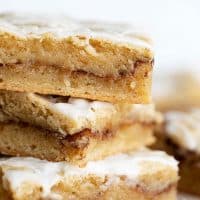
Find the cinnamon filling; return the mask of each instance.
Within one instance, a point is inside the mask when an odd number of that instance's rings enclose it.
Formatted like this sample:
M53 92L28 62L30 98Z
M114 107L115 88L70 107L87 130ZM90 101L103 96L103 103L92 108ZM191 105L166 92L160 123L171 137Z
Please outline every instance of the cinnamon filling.
M140 61L136 61L132 66L130 69L118 69L117 71L117 75L113 74L108 74L104 76L103 76L99 74L81 69L73 70L68 69L65 67L64 66L50 65L48 66L51 67L59 68L62 70L66 70L65 73L67 70L67 73L74 73L87 74L95 76L101 78L106 78L119 79L125 77L133 77L135 74L137 68L142 65L147 64L153 67L153 62L154 62L153 60L149 62ZM0 63L0 67L12 67L14 66L23 67L28 65L30 67L36 67L43 66L42 64L38 63L39 64L35 63L24 64L20 62L16 62L16 63L9 64L11 63L3 64L5 63ZM148 77L148 71L145 72L144 77Z

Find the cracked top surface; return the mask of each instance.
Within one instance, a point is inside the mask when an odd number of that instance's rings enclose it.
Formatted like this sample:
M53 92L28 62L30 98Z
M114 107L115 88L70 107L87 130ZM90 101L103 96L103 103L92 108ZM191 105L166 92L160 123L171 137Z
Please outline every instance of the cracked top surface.
M126 24L114 24L101 22L97 23L93 22L81 21L74 20L65 16L59 16L37 15L5 13L0 15L0 32L8 32L18 36L25 37L40 37L45 34L51 34L55 37L61 38L71 36L77 36L75 35L85 36L89 38L96 37L102 38L115 41L122 43L126 43L138 47L146 48L150 48L149 39L142 33L138 32L135 28L130 25Z

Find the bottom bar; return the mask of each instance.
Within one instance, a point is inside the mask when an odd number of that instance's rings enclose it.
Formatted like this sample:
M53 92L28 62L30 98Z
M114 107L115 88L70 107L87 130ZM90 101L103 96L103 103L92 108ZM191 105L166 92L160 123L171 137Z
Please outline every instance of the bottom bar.
M31 200L48 199L58 200L65 199L79 199L83 200L96 199L130 200L128 199L147 200L153 199L158 200L176 200L176 186L178 178L178 172L177 163L174 159L163 152L159 151L152 151L145 149L143 149L136 152L128 154L120 154L106 158L104 160L88 162L84 168L77 167L66 162L51 162L28 157L24 157L2 158L0 161L1 182L0 187L0 199L7 200L7 199L18 200L23 200L27 199Z
M200 119L200 109L194 109L187 112L181 112L173 111L165 113L165 121L162 127L157 130L156 135L158 139L156 140L156 144L153 145L153 148L156 149L163 150L172 155L179 161L179 172L181 178L179 182L178 187L180 191L195 194L200 196L200 167L199 163L200 159L200 125L199 127Z

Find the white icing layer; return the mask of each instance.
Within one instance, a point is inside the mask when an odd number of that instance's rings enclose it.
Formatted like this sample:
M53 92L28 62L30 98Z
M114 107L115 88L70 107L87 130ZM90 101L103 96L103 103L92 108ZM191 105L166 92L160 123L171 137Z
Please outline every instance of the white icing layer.
M102 115L111 113L116 112L115 107L110 103L95 101L91 101L84 99L70 98L68 101L68 103L57 103L53 104L54 108L65 115L67 115L71 118L82 123L83 125L90 121L95 120L95 119L97 116L98 115Z
M45 105L54 112L56 112L62 115L67 119L73 122L73 128L72 126L70 132L76 132L80 131L84 129L89 129L95 132L104 130L106 128L112 128L112 124L115 128L120 124L127 123L127 121L131 123L135 122L148 123L161 123L162 119L161 115L155 111L153 104L143 105L139 104L129 105L122 107L106 102L97 101L93 101L85 99L69 97L71 98L67 99L67 97L44 95L38 95L31 93L29 95L34 98L38 98L43 101L45 101Z
M0 31L9 32L12 34L15 34L22 37L39 37L45 34L51 34L59 38L66 38L70 36L85 36L89 39L90 38L100 38L108 40L115 41L121 43L125 43L139 47L150 48L150 46L148 42L144 40L140 39L138 31L135 31L135 28L129 25L123 24L116 24L100 23L98 24L87 22L76 21L66 17L67 16L48 16L48 14L44 15L33 15L27 14L29 15L17 14L18 15L10 14L4 14L0 16Z
M168 112L166 115L166 132L169 137L177 144L182 147L188 150L195 151L199 153L200 153L200 109L195 109L190 112L186 113L182 112Z
M157 166L162 165L166 166L166 169L169 168L177 172L177 163L174 159L163 152L157 151L151 151L145 149L128 155L126 154L121 154L109 157L103 160L97 161L93 161L89 162L84 168L80 168L76 166L71 165L65 162L59 162L55 163L37 159L33 158L20 158L16 157L10 158L6 158L1 159L0 163L3 173L3 181L8 181L13 191L17 193L23 183L32 183L43 188L43 197L52 197L54 194L55 199L59 199L55 193L51 190L52 186L70 176L74 176L79 178L84 177L91 174L98 176L106 176L110 177L108 181L104 186L105 187L114 182L117 181L119 176L127 176L127 184L135 185L140 183L140 176L153 174L157 172ZM144 166L145 163L153 164L154 167L150 169Z
M93 101L85 99L77 98L70 97L67 102L57 102L49 98L49 102L51 103L52 108L59 112L76 121L84 125L85 125L89 122L94 122L97 117L102 116L102 118L108 117L110 115L115 114L118 112L116 108L113 104L107 102ZM159 113L155 111L155 106L152 104L148 104L144 105L140 104L134 104L129 107L130 109L124 114L123 119L127 118L128 120L148 123L153 122L158 122L162 121L162 117ZM42 96L40 95L39 97L43 97L48 100L44 95Z
M71 128L72 133L74 130L75 132L80 131L87 128L92 130L93 131L101 131L104 126L106 126L106 123L112 121L113 116L115 118L118 111L114 105L110 103L97 101L91 101L86 99L74 98L70 97L67 101L62 100L64 99L58 99L61 97L54 98L50 96L41 95L37 95L37 97L47 101L50 109L61 114L71 121L73 121L73 128ZM36 95L34 94L30 94L34 96Z

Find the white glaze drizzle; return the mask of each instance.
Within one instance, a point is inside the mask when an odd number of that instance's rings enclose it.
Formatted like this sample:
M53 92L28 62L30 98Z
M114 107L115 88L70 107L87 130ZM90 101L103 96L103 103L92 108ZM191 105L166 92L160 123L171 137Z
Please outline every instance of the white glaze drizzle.
M66 162L59 162L55 163L43 160L28 157L26 158L12 157L14 158L2 158L0 162L0 166L3 172L3 179L4 181L8 180L13 191L17 192L20 188L23 183L34 183L37 185L42 187L43 191L42 196L46 198L54 195L55 199L59 199L61 197L56 197L56 194L51 189L54 185L60 181L64 180L65 177L73 176L84 177L91 174L99 176L107 176L111 178L104 186L108 185L113 183L113 181L117 181L119 176L126 176L129 184L136 185L139 181L140 174L144 174L153 173L149 168L144 169L143 163L151 163L156 164L152 171L156 171L156 166L161 164L174 170L177 171L177 163L174 159L163 152L159 151L152 151L144 149L137 152L129 154L121 154L109 157L103 160L89 162L84 168L77 167L70 164Z

